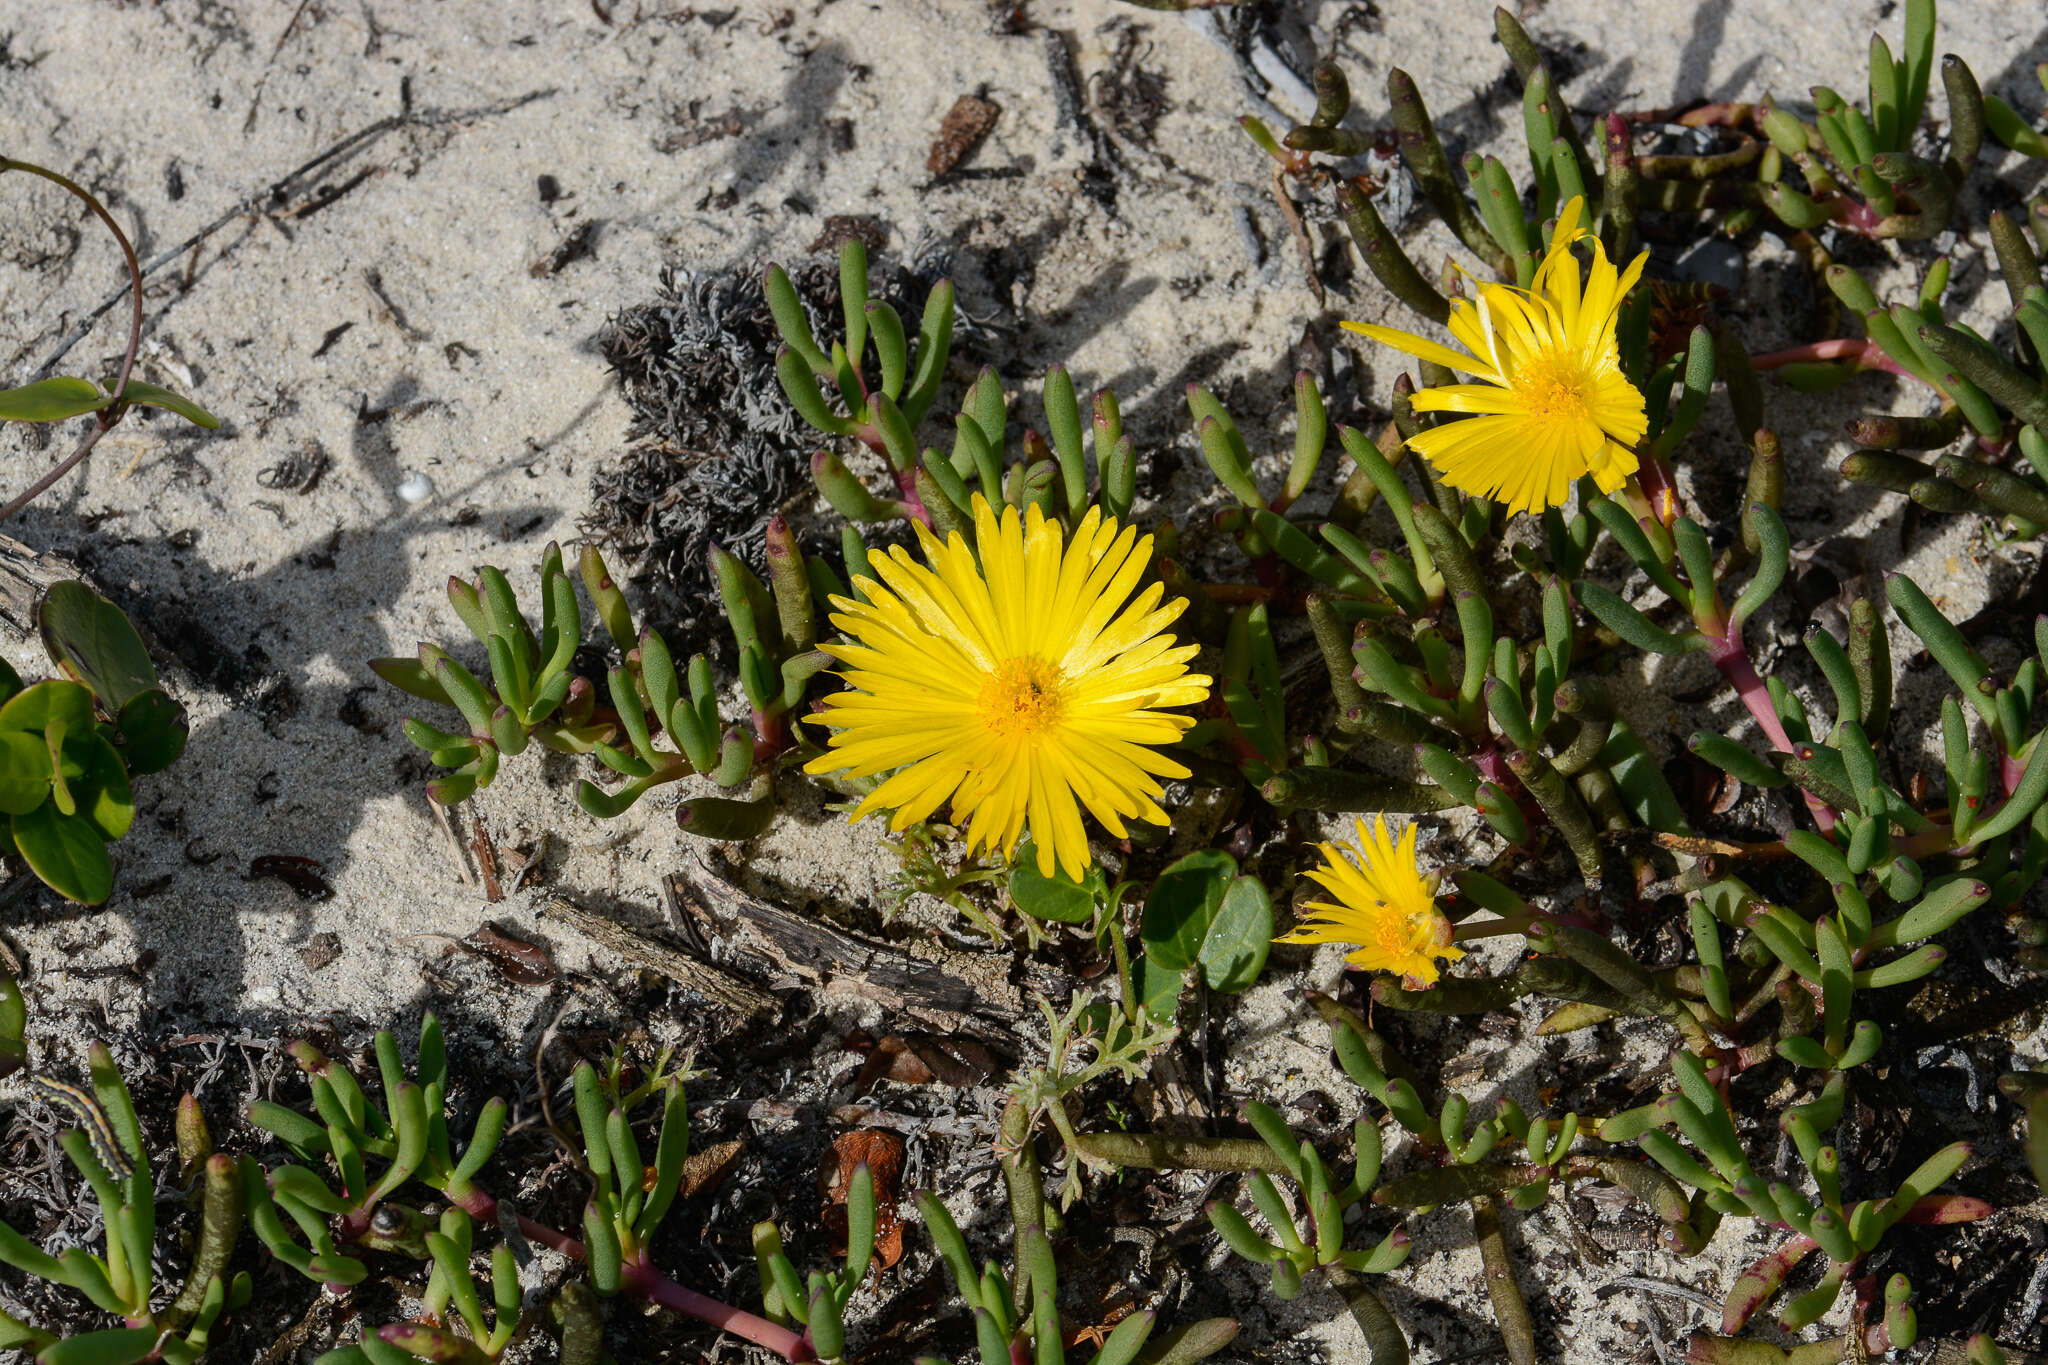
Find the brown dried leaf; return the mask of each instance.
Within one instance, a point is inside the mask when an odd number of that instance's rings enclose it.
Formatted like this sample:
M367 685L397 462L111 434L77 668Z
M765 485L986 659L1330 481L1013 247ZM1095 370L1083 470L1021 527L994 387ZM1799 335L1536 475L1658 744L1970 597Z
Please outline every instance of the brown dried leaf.
M832 1235L833 1255L845 1255L847 1228L846 1198L856 1169L865 1162L873 1180L876 1203L875 1255L882 1268L894 1267L903 1254L903 1232L897 1209L905 1150L902 1138L883 1129L863 1129L844 1134L833 1142L833 1155L819 1171L820 1221Z
M971 1088L986 1081L1000 1070L1000 1063L984 1044L958 1035L946 1036L922 1033L890 1034L874 1044L855 1082L854 1095L863 1096L880 1080L887 1079L907 1084L939 1083L957 1089Z
M685 1161L677 1193L680 1199L689 1199L716 1191L730 1175L744 1151L745 1143L736 1138L690 1154Z
M951 171L972 153L993 128L1000 111L994 102L972 95L961 95L942 120L940 132L929 153L927 166L931 176L941 176Z
M556 967L548 950L538 944L512 937L484 923L456 944L461 948L490 962L508 982L523 985L545 985L556 978Z

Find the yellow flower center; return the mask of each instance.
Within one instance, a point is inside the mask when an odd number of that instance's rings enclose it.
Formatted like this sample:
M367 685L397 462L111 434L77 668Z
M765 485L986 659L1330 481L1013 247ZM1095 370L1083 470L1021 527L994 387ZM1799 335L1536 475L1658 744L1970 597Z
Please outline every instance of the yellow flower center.
M1066 712L1066 686L1057 666L1034 656L1022 656L1004 660L991 672L979 691L978 707L982 720L996 736L1028 738L1061 722Z
M1379 924L1379 946L1388 951L1427 952L1436 940L1436 917L1433 904L1416 907L1399 907Z
M1526 358L1513 377L1513 387L1526 403L1531 416L1554 419L1576 419L1589 415L1594 385L1582 366L1571 357L1553 352L1542 352Z

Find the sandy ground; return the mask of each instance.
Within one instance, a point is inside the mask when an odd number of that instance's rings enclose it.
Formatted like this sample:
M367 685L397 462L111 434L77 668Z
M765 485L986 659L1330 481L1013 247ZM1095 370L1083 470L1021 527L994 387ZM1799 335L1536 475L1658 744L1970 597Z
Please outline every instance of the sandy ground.
M1062 359L1085 388L1114 384L1140 437L1188 466L1161 485L1169 508L1204 495L1178 394L1194 378L1228 391L1258 443L1278 447L1289 349L1313 319L1399 316L1362 271L1319 308L1257 152L1232 123L1258 106L1233 57L1192 22L1109 3L1027 4L1020 33L971 0L665 6L651 3L412 6L368 0L259 4L30 4L0 3L0 134L8 152L82 177L109 199L147 261L221 222L150 275L143 376L187 390L226 420L210 435L158 420L124 425L87 468L7 528L34 546L75 556L187 661L194 736L185 761L146 783L112 902L89 912L18 899L6 921L39 1000L88 1005L113 1029L292 1031L312 1019L408 1019L446 987L421 975L440 949L409 934L464 934L484 919L549 935L565 968L582 967L586 948L534 916L557 893L651 918L657 879L688 855L668 794L606 825L581 816L534 755L513 762L477 806L498 846L542 857L528 888L489 906L423 799L424 768L397 730L409 707L363 665L457 630L440 585L486 561L528 585L544 543L577 539L593 476L625 446L627 411L593 342L606 317L649 298L664 264L703 270L803 256L830 214L875 214L899 254L934 239L954 249L966 312L1003 319L1013 378ZM1829 84L1859 92L1869 29L1897 27L1890 4L1653 5L1554 0L1527 15L1582 108L1639 107ZM1333 50L1350 70L1360 124L1380 122L1386 69L1413 71L1450 140L1504 150L1519 140L1519 105L1482 1L1286 5L1279 47L1297 69ZM0 378L28 380L119 279L115 251L56 194L10 178L0 219ZM1870 381L1854 401L1770 402L1791 446L1794 530L1843 532L1895 560L1898 502L1846 491L1831 471L1844 412L1912 399ZM1113 207L1083 193L1087 141L1059 114L1045 35L1056 32L1087 83L1106 71L1127 28L1166 99L1150 137L1123 141ZM876 834L815 813L751 850L752 871L796 900L872 910L896 868ZM1341 1085L1293 979L1276 978L1245 1001L1229 1066L1252 1094ZM1436 1223L1395 1292L1426 1360L1468 1338L1457 1315L1482 1314L1468 1234ZM1948 4L1941 39L2009 99L2048 50L2048 29L2025 5ZM2013 580L1962 521L1929 523L1905 563L1965 613ZM1649 1359L1635 1299L1556 1302L1566 1360ZM480 968L459 975L472 1026L529 1041L555 1005ZM925 155L955 97L979 91L1002 108L993 134L957 174L929 184ZM1301 1329L1333 1360L1360 1356L1355 1330L1326 1294L1254 1324L1258 1352ZM245 873L265 853L318 859L334 892L320 901ZM69 444L37 445L5 433L7 487L24 486ZM117 309L65 361L95 372L121 348ZM1755 309L1752 350L1789 340L1797 319L1767 304ZM1685 1266L1683 1277L1712 1293L1739 1245ZM1957 291L1974 298L1988 275L1970 245L1958 253ZM1409 226L1419 258L1440 259L1450 239L1419 216ZM1697 460L1727 479L1727 434L1707 430ZM340 956L314 971L299 952L319 933L338 935ZM1535 1082L1524 1052L1503 1048L1488 1073ZM1360 391L1383 400L1392 365L1375 357ZM536 269L580 233L590 251L556 269ZM307 175L293 171L364 129L374 132ZM1240 1301L1257 1295L1235 1266L1216 1272ZM317 483L291 491L304 461L321 462Z

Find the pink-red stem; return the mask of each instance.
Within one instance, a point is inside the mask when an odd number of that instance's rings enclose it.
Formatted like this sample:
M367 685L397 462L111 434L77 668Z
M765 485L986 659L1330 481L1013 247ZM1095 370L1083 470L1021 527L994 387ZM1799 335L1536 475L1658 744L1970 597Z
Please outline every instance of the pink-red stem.
M792 1330L689 1289L668 1278L643 1260L623 1267L622 1288L676 1312L710 1324L769 1350L794 1363L816 1359L808 1339Z
M643 1256L623 1267L621 1286L630 1293L753 1342L791 1362L806 1362L817 1358L806 1336L680 1285L653 1267ZM521 1215L515 1215L520 1234L571 1259L585 1260L585 1247L580 1240ZM498 1218L498 1202L484 1191L472 1188L467 1194L450 1198L478 1221L495 1224Z
M1709 646L1709 655L1777 751L1790 754L1795 751L1771 700L1768 690L1749 657L1737 626L1731 626ZM1802 795L1822 835L1831 834L1835 824L1835 814L1827 804L1802 788Z
M1866 339L1842 338L1807 344L1753 357L1751 361L1752 368L1760 372L1795 363L1823 362L1833 360L1851 360L1857 370L1878 370L1913 379L1919 378L1900 365L1874 343Z

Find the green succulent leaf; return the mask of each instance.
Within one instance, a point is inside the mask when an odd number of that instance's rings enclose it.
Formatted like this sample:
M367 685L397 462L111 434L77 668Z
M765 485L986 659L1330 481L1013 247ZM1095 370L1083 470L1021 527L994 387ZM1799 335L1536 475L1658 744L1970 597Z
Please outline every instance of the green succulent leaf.
M151 1357L162 1334L157 1328L145 1327L109 1330L84 1334L51 1344L36 1356L37 1365L135 1365Z
M218 429L222 424L221 419L190 399L171 390L143 381L130 379L122 395L123 403L160 408L170 411L203 428Z

